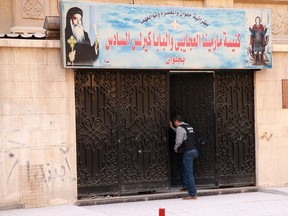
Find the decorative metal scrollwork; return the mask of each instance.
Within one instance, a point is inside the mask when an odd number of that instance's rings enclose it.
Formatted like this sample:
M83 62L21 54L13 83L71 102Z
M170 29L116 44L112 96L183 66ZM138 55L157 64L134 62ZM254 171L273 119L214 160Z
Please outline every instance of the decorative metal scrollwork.
M254 175L255 171L255 142L254 119L254 99L253 72L247 72L243 71L237 72L216 72L216 122L216 141L217 145L216 147L219 176L234 176L236 177L242 175Z
M168 79L167 72L149 71L113 71L101 70L91 71L81 70L75 73L75 82L77 145L78 186L82 187L94 185L94 193L97 189L104 185L108 191L113 188L120 188L127 183L143 183L151 181L161 181L168 182L168 160L167 137L167 97Z

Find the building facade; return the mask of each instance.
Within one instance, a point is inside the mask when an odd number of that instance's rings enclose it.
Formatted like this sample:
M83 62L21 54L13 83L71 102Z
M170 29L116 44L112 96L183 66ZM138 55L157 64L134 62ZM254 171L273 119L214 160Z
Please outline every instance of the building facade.
M1 3L0 10L5 18L0 21L0 33L7 34L12 32L31 33L36 37L27 39L24 35L15 39L7 36L0 38L0 162L0 168L2 175L0 179L0 207L14 206L35 207L75 202L79 194L79 174L77 154L77 129L76 109L79 104L77 100L77 86L76 71L63 67L61 48L61 41L57 39L36 38L37 33L44 33L43 27L45 16L60 16L59 1L45 0L5 0ZM258 187L278 187L287 186L288 182L287 163L286 154L288 150L287 142L288 138L288 113L287 108L288 89L287 85L288 75L288 0L256 0L252 2L245 0L226 0L220 1L210 0L175 1L112 1L119 4L151 5L200 8L272 9L272 27L273 61L272 68L258 70L253 72L254 103L255 165L254 169L255 175L254 184ZM126 188L133 187L127 183Z

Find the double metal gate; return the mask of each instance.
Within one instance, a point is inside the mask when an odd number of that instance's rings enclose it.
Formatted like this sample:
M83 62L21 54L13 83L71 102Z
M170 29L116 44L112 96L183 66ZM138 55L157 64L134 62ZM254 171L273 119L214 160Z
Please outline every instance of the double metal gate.
M80 70L75 73L76 120L78 195L97 194L120 194L134 192L152 191L180 184L179 164L179 156L172 151L174 139L168 128L169 117L177 113L183 114L186 120L194 126L199 138L198 146L200 155L195 164L196 184L208 187L218 187L251 185L255 184L255 148L254 125L254 98L253 71L226 71L210 73L192 73L186 74L180 73L170 74L166 71L133 70Z
M199 151L199 157L195 164L195 171L196 183L198 186L213 187L222 187L255 185L255 136L254 113L254 73L251 71L234 71L219 71L212 73L202 73L172 74L170 77L170 103L171 117L177 113L182 114L187 122L193 125L199 140L197 144ZM172 184L176 185L180 185L180 156L171 153L172 163L171 161ZM170 150L174 143L173 134L170 130Z
M168 156L167 138L168 84L168 73L161 71L124 71L102 70L93 71L79 70L75 75L76 114L78 193L80 196L86 194L106 194L136 192L147 191L168 188L168 165L169 161Z

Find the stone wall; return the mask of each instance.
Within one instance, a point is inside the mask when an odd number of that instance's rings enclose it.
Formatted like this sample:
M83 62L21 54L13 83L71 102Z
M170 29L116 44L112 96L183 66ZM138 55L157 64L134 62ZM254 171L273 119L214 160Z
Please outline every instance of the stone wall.
M257 185L260 187L277 187L288 186L288 162L287 158L288 150L288 109L282 109L282 79L288 79L288 45L280 45L281 49L277 50L277 45L273 53L273 69L263 70L256 72L255 81L255 102L256 124L256 158L257 162L256 167Z
M74 87L74 71L62 69L59 45L59 41L31 41L27 43L23 40L7 40L0 40L0 63L1 67L0 74L0 171L1 175L0 182L0 206L7 206L21 203L26 207L38 207L52 204L72 202L76 199L76 159L75 122Z

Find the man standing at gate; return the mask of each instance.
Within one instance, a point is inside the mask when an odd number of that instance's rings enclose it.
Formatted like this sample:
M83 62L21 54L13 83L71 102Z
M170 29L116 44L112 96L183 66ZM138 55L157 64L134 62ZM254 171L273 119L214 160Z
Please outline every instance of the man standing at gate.
M195 137L195 133L193 127L184 122L183 117L180 115L176 115L173 119L174 124L177 128L175 130L170 122L170 127L175 131L176 131L176 136L174 149L176 153L182 153L182 176L183 186L187 186L188 192L188 196L182 198L185 200L196 199L197 199L197 192L195 184L195 180L193 172L193 164L194 160L198 157L198 151L196 146Z

